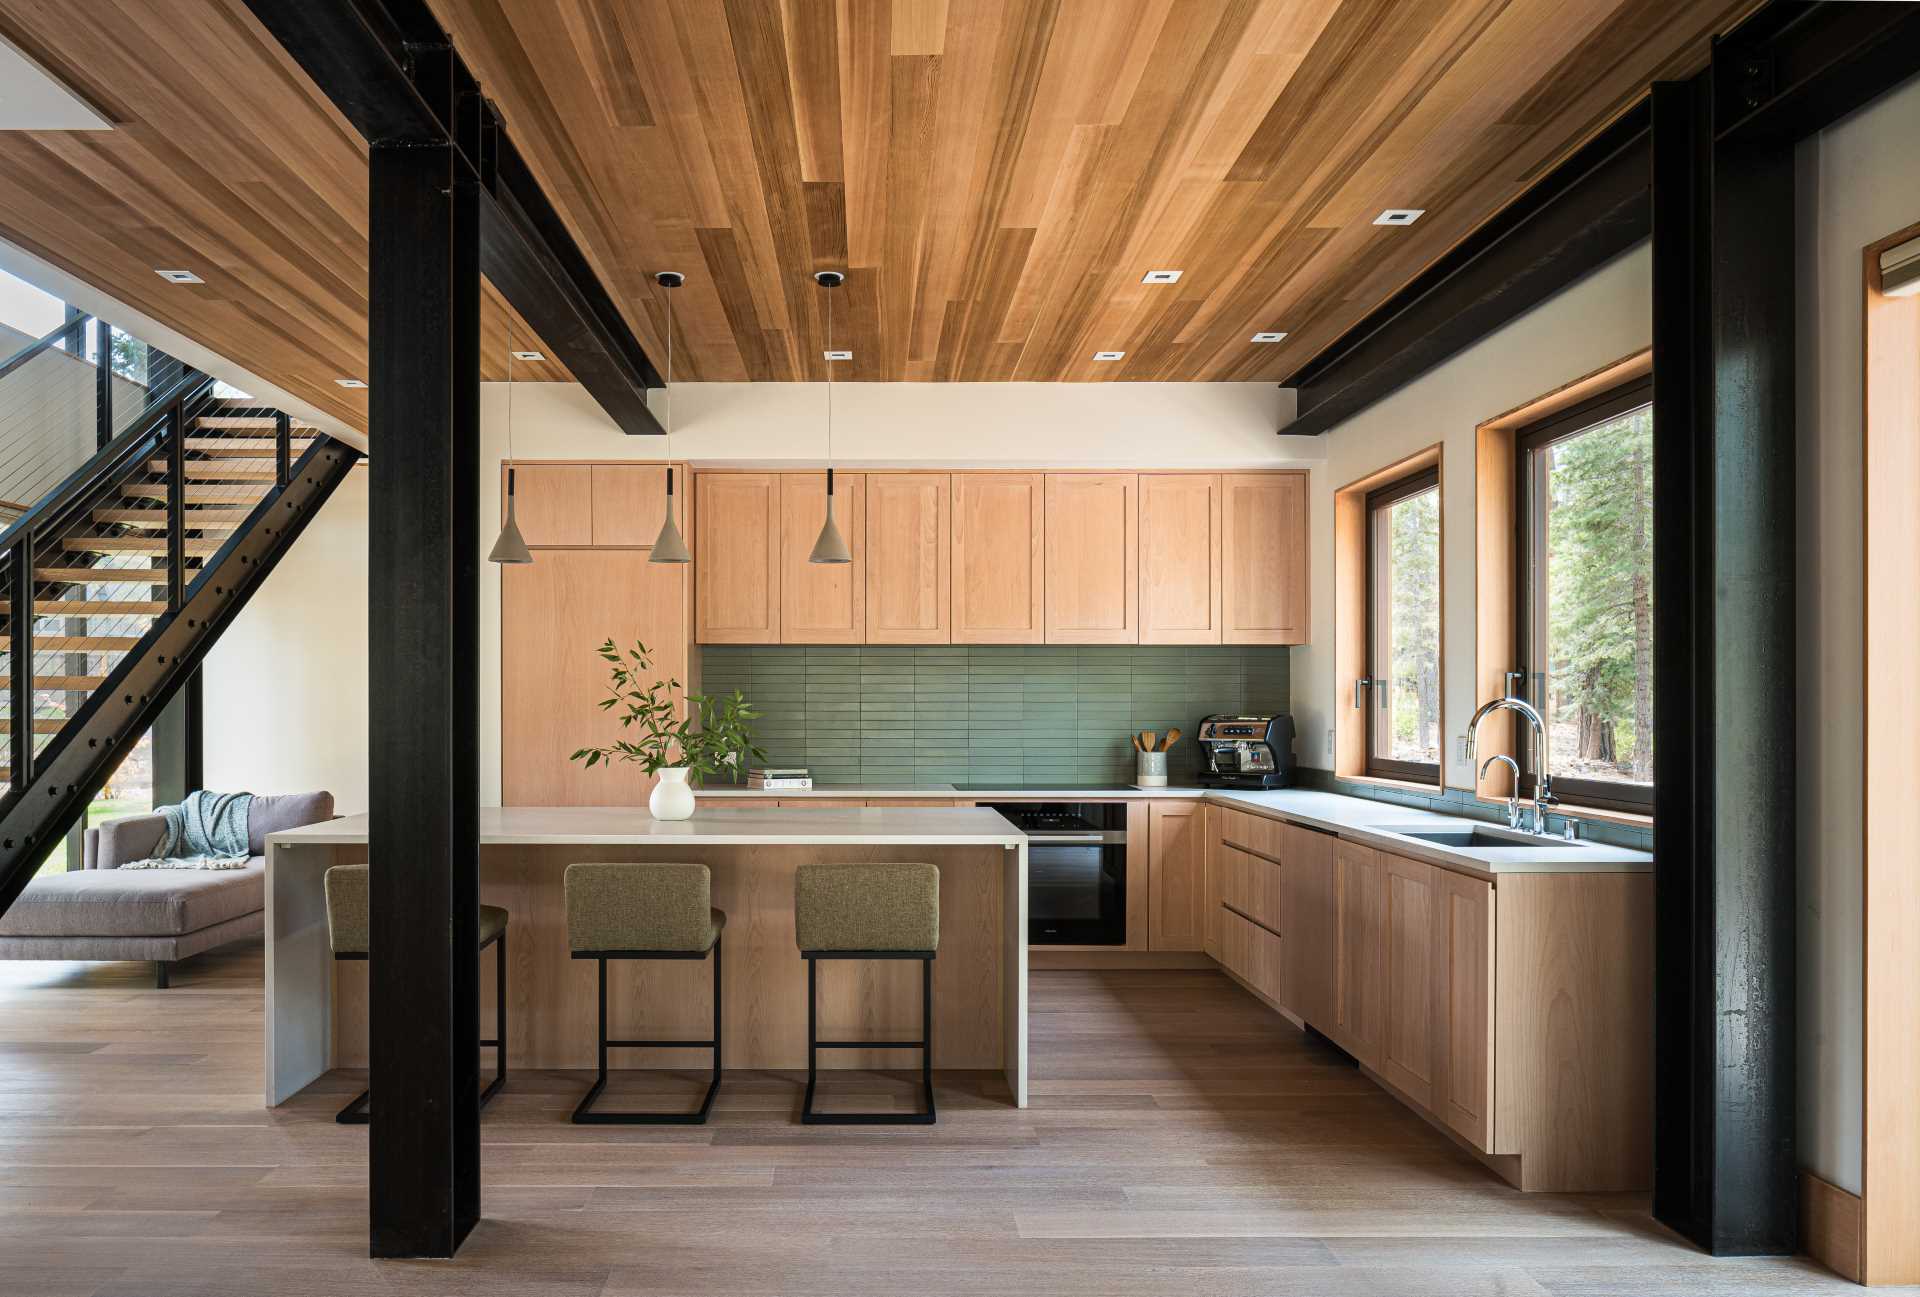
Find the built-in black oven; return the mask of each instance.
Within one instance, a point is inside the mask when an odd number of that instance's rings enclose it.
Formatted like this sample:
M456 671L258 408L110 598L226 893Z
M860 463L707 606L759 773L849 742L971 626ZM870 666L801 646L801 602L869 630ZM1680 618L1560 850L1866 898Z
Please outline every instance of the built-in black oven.
M1028 836L1028 905L1030 945L1123 945L1126 940L1126 804L1121 802L1099 803L1029 802L990 805Z

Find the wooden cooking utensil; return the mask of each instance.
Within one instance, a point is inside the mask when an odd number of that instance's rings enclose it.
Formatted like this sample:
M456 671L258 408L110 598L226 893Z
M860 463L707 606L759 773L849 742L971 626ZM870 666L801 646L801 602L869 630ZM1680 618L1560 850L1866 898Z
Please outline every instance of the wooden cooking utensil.
M1169 730L1161 743L1159 750L1166 751L1181 737L1182 731L1177 727Z
M1155 750L1155 744L1157 735L1155 731L1147 730L1149 731L1143 731L1141 735L1143 750L1151 752Z

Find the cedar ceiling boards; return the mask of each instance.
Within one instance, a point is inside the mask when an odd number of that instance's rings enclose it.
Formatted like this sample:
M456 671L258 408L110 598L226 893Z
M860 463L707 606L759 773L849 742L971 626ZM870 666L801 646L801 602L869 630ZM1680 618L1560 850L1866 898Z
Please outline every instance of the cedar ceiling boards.
M1649 81L1704 66L1708 39L1753 6L1749 0L657 0L430 0L652 353L664 318L650 272L671 267L690 276L676 304L682 377L711 380L819 380L824 342L815 268L850 271L836 307L835 344L855 352L845 377L872 380L1278 380L1350 326L1644 93ZM1383 208L1427 208L1411 228L1373 227ZM1142 286L1147 269L1185 270L1175 286ZM1256 330L1289 331L1282 344L1251 344ZM1091 360L1102 348L1127 352L1118 364Z
M819 380L824 336L814 268L848 268L834 339L856 355L845 376L869 380L1278 380L1382 301L1660 78L1702 67L1709 33L1729 27L1750 0L504 0L431 0L650 355L663 355L659 268L688 273L676 304L678 378ZM366 146L235 0L0 0L0 30L116 122L111 133L0 132L0 235L360 428L366 397L332 382L366 373ZM485 375L503 378L506 325L490 292ZM1394 230L1369 224L1387 206L1426 207L1418 225ZM154 268L194 268L205 286L167 286ZM1187 272L1176 286L1144 287L1141 274L1164 267ZM1280 345L1247 342L1265 328L1290 332ZM1091 362L1094 349L1127 351L1120 363Z

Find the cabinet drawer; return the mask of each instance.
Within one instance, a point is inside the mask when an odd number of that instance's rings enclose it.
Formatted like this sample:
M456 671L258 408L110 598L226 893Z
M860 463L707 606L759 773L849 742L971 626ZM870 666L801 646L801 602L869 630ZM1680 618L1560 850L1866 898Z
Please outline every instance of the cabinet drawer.
M1221 901L1226 905L1276 933L1285 933L1282 917L1282 868L1271 861L1249 853L1230 843L1222 843Z
M1250 986L1276 1003L1284 1003L1282 940L1273 933L1229 909L1224 909L1220 916L1220 962Z

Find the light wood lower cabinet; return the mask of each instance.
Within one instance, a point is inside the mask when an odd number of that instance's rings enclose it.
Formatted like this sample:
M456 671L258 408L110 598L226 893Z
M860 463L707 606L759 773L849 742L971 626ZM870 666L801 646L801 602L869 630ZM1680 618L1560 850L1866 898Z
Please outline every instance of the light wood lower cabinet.
M1377 1069L1382 1055L1385 1028L1387 980L1387 874L1379 852L1357 844L1339 840L1333 850L1333 882L1330 912L1325 916L1334 942L1332 1013L1324 1028L1327 1035L1361 1062ZM1305 915L1298 922L1310 922Z
M1475 1148L1492 1150L1494 1006L1494 890L1491 883L1442 869L1435 869L1434 963L1436 1030L1432 1110Z
M1202 806L1196 801L1155 801L1150 803L1148 880L1150 892L1148 907L1149 949L1156 951L1201 951L1204 947L1207 916Z
M1623 1191L1645 1189L1651 1178L1651 875L1642 873L1507 874L1495 881L1229 808L1213 807L1205 823L1206 949L1220 965L1277 1007L1322 1032L1402 1097L1479 1152L1508 1159L1494 1165L1518 1187L1532 1191Z
M1440 1025L1436 995L1434 927L1439 909L1435 866L1383 853L1382 858L1386 890L1386 972L1385 1015L1378 1069L1388 1081L1425 1108L1433 1108L1433 1077L1436 1048L1435 1028Z
M1332 1018L1336 933L1329 917L1333 912L1335 838L1330 834L1289 824L1281 829L1282 883L1282 912L1287 918L1285 952L1285 1007L1305 1022L1324 1025Z

